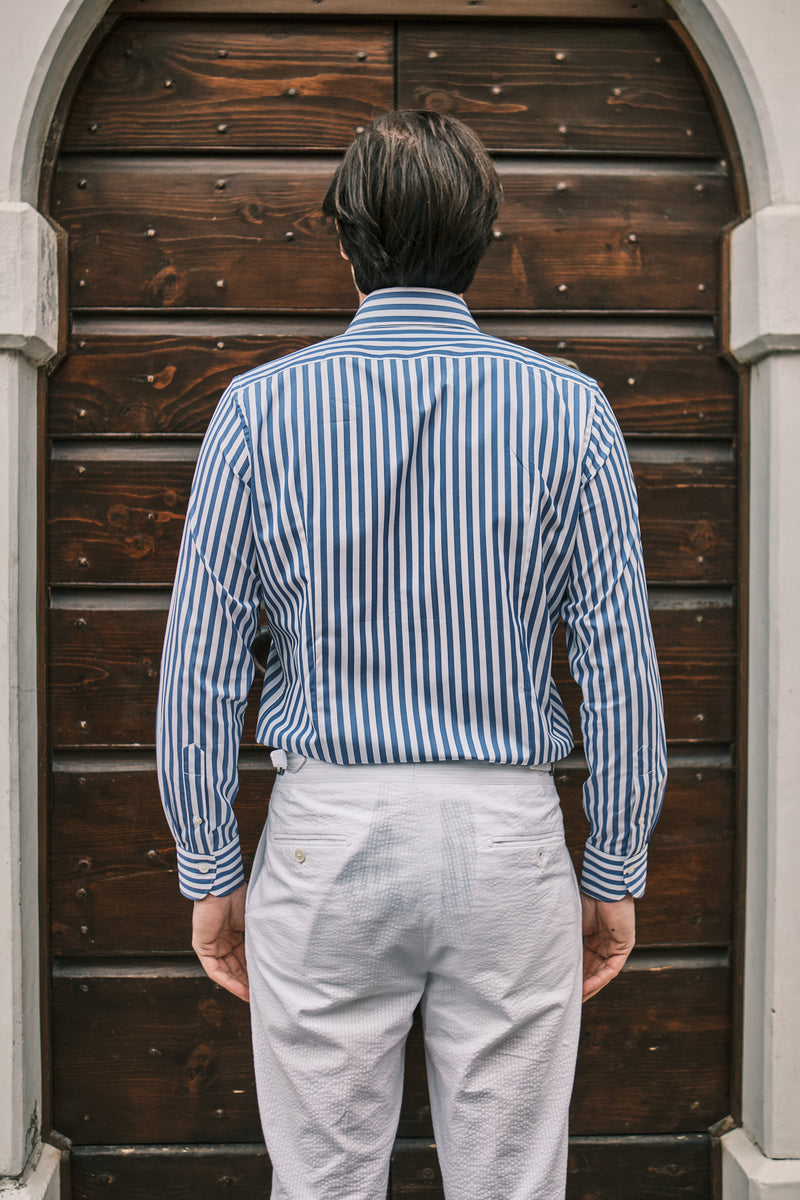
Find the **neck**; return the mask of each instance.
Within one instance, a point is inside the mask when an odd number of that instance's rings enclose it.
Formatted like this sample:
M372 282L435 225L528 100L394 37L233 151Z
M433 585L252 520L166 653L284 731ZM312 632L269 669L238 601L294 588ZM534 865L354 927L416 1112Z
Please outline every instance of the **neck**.
M367 294L360 291L356 285L356 290L358 297L358 301L359 307L367 298ZM464 294L462 293L457 294L458 298L462 300L464 299Z

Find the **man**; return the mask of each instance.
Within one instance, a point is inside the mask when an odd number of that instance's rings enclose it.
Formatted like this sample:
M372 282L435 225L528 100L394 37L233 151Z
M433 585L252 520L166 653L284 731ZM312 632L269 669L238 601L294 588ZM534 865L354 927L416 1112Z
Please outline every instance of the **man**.
M273 1168L273 1200L373 1200L384 1195L402 1088L402 1051L415 1007L421 1004L435 1136L448 1200L558 1200L565 1192L567 1123L582 1003L617 975L634 944L634 899L644 891L648 840L661 805L666 772L662 701L648 612L634 484L619 427L597 383L569 368L479 332L462 298L487 247L501 199L499 179L481 142L458 120L428 112L386 113L348 149L324 199L359 294L359 310L345 334L239 376L223 395L204 440L192 490L166 636L159 703L159 772L165 810L177 842L181 892L194 900L193 945L209 976L250 1003L259 1108ZM261 604L272 635L256 731L279 770L248 887L244 883L233 808L237 755ZM583 797L590 824L579 895L550 766L574 744L551 674L552 634L560 618L565 623L571 671L582 687L581 729L590 772Z

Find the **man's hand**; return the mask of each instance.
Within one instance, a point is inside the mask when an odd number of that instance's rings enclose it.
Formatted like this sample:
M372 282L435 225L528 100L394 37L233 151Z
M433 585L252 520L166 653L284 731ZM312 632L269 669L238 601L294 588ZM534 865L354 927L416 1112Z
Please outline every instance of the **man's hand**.
M200 900L194 900L192 946L209 978L244 1001L249 1001L249 985L244 946L244 914L247 885L243 884L232 893L223 897L209 895Z
M583 1003L594 996L620 972L635 943L635 902L631 894L615 902L598 900L581 893L583 917L583 940L584 944L583 961Z

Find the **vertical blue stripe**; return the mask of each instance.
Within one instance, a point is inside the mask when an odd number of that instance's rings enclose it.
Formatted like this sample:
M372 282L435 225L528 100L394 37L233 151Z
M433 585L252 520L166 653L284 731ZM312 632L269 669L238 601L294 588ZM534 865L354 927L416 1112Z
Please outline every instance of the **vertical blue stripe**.
M186 896L231 892L243 879L233 805L238 785L237 759L244 709L253 674L250 649L262 604L273 637L257 722L259 741L336 763L387 762L458 758L532 764L559 760L572 749L572 733L551 675L553 630L560 617L565 622L570 669L582 688L581 730L590 772L583 795L590 826L583 875L584 890L605 899L644 889L647 844L662 803L666 758L661 691L648 611L635 488L622 435L607 400L593 380L534 353L481 333L460 297L433 289L384 289L366 298L346 333L235 378L219 402L198 459L165 636L158 706L157 753L162 800L178 849L180 887Z

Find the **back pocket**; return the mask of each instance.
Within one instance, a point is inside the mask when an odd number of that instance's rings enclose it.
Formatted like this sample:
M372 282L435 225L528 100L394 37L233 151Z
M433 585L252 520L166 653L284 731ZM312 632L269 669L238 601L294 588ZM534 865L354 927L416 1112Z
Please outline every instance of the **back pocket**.
M489 838L489 844L493 847L533 847L542 846L563 840L563 832L555 832L547 834L515 834L499 835Z

